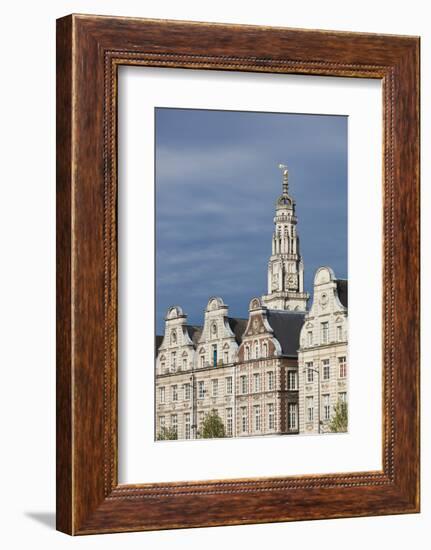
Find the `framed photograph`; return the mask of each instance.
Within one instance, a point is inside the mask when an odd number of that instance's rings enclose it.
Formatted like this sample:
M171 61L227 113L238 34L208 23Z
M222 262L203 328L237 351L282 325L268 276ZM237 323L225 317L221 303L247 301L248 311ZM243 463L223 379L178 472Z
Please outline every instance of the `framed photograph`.
M108 17L72 15L57 20L57 528L70 535L419 512L419 38L415 37Z

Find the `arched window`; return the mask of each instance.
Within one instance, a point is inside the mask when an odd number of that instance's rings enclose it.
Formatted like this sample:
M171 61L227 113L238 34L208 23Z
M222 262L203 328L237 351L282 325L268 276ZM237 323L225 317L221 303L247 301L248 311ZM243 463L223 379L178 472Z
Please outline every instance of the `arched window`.
M245 360L249 360L250 358L250 348L247 344L247 346L245 346Z
M260 355L259 343L256 340L255 345L255 358L258 359Z
M171 345L175 345L177 342L177 335L175 330L174 329L171 333Z
M262 348L262 354L264 358L268 357L268 344L265 342L264 341Z

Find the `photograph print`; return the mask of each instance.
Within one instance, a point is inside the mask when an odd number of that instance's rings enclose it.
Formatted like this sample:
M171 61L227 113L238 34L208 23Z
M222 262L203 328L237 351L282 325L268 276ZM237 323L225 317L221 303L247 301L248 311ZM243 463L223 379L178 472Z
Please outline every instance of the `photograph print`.
M274 436L332 434L348 431L348 229L347 183L348 116L165 108L155 108L155 162L156 230L155 441Z

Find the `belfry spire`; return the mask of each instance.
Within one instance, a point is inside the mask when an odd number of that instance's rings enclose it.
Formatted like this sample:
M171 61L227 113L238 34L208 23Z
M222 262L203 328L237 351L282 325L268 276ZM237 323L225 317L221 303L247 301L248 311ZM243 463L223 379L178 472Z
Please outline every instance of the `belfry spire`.
M272 252L268 265L268 293L262 297L263 303L270 309L292 310L305 311L307 305L308 293L304 292L304 268L299 246L299 237L296 230L297 222L295 203L294 199L289 195L288 169L285 164L279 164L278 168L282 171L282 194L277 198L274 221L274 230L272 240Z

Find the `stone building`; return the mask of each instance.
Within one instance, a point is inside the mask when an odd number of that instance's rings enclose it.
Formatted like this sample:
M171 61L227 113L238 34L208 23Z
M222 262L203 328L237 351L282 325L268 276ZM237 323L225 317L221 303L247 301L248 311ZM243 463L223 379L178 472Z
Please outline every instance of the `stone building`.
M298 411L298 381L297 344L305 313L282 310L268 310L260 298L255 298L250 302L249 318L241 343L235 368L236 408L236 435L271 435L293 433L298 433L299 426Z
M299 383L299 429L301 433L323 433L329 431L329 426L337 400L347 402L348 340L348 288L347 281L336 279L333 270L328 267L322 267L317 270L314 280L313 302L310 311L306 314L300 336L300 345L298 357Z
M268 265L268 273L267 277L268 293L262 297L263 302L269 309L294 310L305 311L309 295L304 290L304 268L300 250L299 238L296 231L297 221L295 200L288 194L288 170L283 164L279 166L283 171L283 179L282 194L276 202L276 208L274 220L274 231L272 239L272 253Z
M307 312L308 293L304 291L304 266L300 251L294 200L289 194L287 167L280 165L283 172L282 194L276 201L272 250L268 265L268 294L250 301L248 319L229 317L228 307L219 296L210 298L206 307L202 326L189 325L185 314L179 305L169 308L165 320L164 337L156 336L155 433L157 439L166 427L174 431L178 439L195 439L201 436L203 423L207 414L215 410L223 423L227 437L316 433L326 431L337 399L347 400L347 281L337 280L330 268L322 267L316 272L312 308Z

